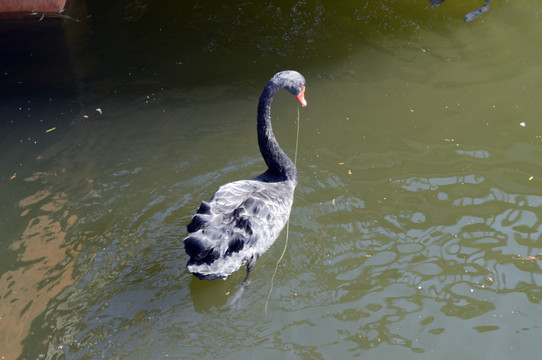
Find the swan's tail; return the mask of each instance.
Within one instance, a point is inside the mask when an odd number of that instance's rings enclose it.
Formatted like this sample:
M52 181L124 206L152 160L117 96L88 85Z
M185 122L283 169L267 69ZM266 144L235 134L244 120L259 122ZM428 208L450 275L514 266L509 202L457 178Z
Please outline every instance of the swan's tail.
M237 270L247 261L243 254L237 252L227 256L217 257L211 261L207 261L209 258L197 261L192 258L188 261L187 268L192 274L201 279L210 280L225 279L232 273Z
M228 227L223 226L223 219L222 215L217 215L213 213L211 204L203 201L187 227L189 233L187 238L183 240L186 253L190 256L187 266L188 270L201 279L213 280L216 279L224 279L233 272L241 267L246 260L252 256L252 250L245 254L240 252L245 246L247 239L242 232L251 232L250 221L238 214ZM217 223L222 226L216 226Z
M213 216L211 210L211 205L203 200L196 213L192 218L191 222L187 226L187 230L189 235L184 241L185 250L191 258L198 261L210 255L210 253L213 249L216 243L210 239L209 234L204 234L203 230L212 219Z

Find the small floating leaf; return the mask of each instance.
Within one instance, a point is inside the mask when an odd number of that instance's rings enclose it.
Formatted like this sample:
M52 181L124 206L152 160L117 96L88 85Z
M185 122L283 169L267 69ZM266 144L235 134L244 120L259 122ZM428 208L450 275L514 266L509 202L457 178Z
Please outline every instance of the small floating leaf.
M51 128L47 130L46 129L46 133L48 133L53 131L57 128L55 127L53 127Z

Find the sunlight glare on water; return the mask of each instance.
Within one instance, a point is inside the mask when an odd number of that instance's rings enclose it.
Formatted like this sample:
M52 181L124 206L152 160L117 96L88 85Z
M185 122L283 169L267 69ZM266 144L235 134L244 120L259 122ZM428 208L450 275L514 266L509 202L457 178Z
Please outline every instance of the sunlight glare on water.
M227 40L211 29L194 40L202 48L183 53L173 46L179 38L174 30L194 31L207 8L195 6L186 29L171 22L158 27L169 34L164 38L150 31L158 20L144 16L118 37L148 31L135 46L153 49L130 61L146 63L145 71L134 65L127 76L122 65L130 51L119 45L119 57L105 58L113 66L89 77L77 100L50 103L13 97L1 101L3 115L11 118L2 147L3 217L0 263L0 328L0 350L0 356L7 358L42 358L59 359L128 358L323 359L346 358L462 359L536 357L540 338L542 229L539 217L542 199L540 78L542 51L537 45L542 8L526 2L497 2L474 23L461 23L462 14L472 10L468 3L449 0L437 8L412 1L412 8L375 9L362 21L361 6L350 19L347 5L332 12L329 3L312 9L308 30L315 31L315 15L342 41L313 43L316 33L291 40L307 53L285 47L283 55L272 48L280 43L272 22L260 26L271 34L264 50L242 45L256 10L246 5L238 20L208 17L218 25L237 24ZM244 269L223 281L200 281L186 271L182 240L192 213L224 183L256 176L265 170L257 145L255 117L259 92L275 71L293 67L307 78L307 107L300 109L299 182L291 215L288 248L275 277L266 315L264 308L273 273L285 243L284 231L270 250L257 261L250 286L236 311L227 304L245 277ZM273 129L284 151L293 157L296 144L297 101L284 91L273 101ZM249 61L212 56L228 54L228 41L234 49L242 49ZM374 13L384 17L388 25L374 23ZM153 52L165 43L160 59L154 60ZM95 23L109 30L105 15ZM25 127L22 119L43 119ZM342 37L346 29L357 29L348 38ZM98 26L94 37L105 36Z

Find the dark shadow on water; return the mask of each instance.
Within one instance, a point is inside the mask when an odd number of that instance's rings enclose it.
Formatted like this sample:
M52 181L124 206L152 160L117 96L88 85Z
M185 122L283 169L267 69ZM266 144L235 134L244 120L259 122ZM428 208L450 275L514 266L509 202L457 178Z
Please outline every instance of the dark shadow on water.
M216 280L214 281L201 280L193 276L190 282L190 294L195 311L199 313L204 312L208 312L214 309L225 307L228 301L228 296L231 292L231 281Z
M251 279L246 276L246 270L244 266L240 270L233 274L227 280L215 280L211 281L205 280L201 280L193 276L190 282L190 294L195 311L199 313L204 313L219 309L219 311L237 311L243 308L246 296L250 290Z
M307 69L316 66L321 67L347 57L362 44L371 44L383 35L414 33L420 29L462 26L450 23L450 13L464 11L451 8L446 3L434 9L427 1L409 1L384 0L376 2L326 1L313 3L277 1L263 3L230 1L218 6L199 1L168 2L158 1L125 1L113 2L100 0L88 2L73 14L80 22L51 18L0 23L0 45L2 49L11 49L2 55L0 91L9 95L27 97L31 92L40 97L77 99L92 103L112 94L128 93L140 95L161 90L260 79L261 73L269 74L285 68ZM234 72L227 70L237 67L241 62L244 72Z

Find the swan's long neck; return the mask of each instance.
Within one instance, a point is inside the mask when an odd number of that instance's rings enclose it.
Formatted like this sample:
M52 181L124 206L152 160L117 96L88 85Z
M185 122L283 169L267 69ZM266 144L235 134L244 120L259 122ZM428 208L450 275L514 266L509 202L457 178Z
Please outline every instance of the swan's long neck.
M294 164L280 147L274 135L271 123L271 104L275 95L283 86L272 81L270 81L265 88L260 98L258 106L257 131L260 151L269 169L268 173L290 180L297 180L297 171Z

